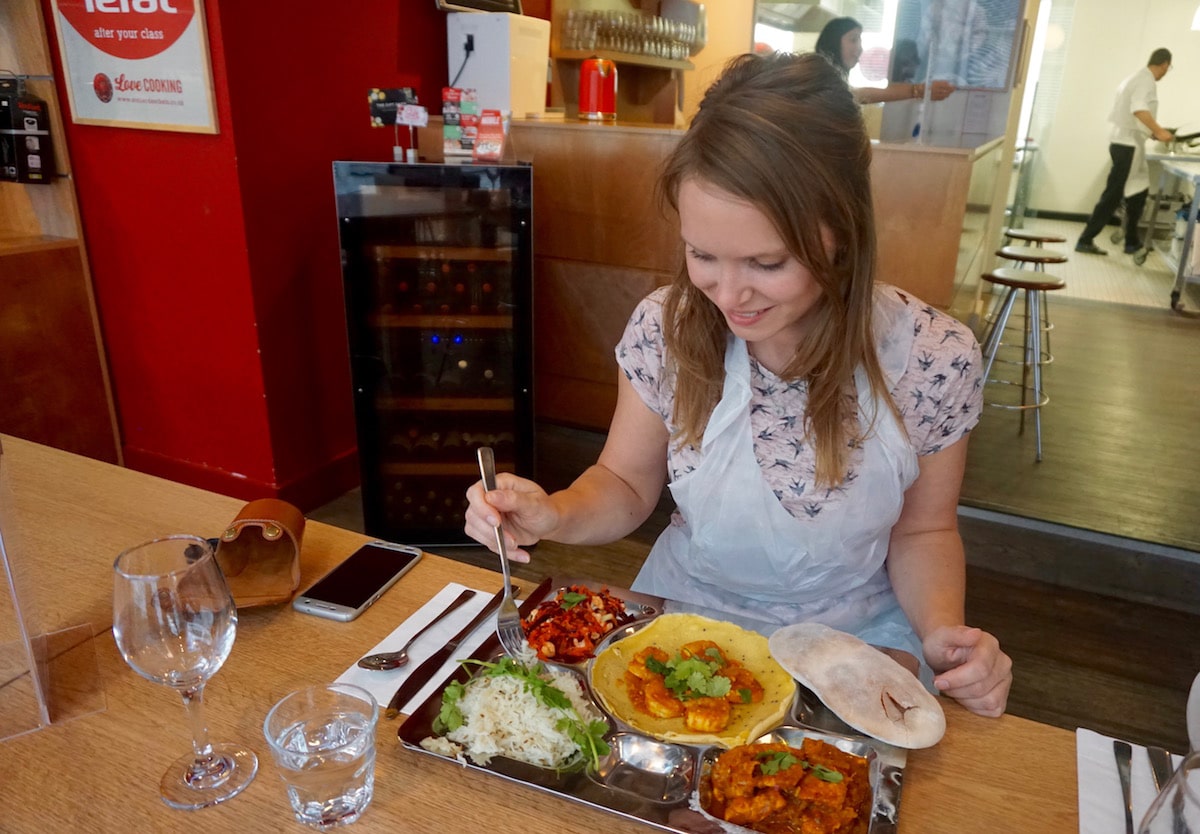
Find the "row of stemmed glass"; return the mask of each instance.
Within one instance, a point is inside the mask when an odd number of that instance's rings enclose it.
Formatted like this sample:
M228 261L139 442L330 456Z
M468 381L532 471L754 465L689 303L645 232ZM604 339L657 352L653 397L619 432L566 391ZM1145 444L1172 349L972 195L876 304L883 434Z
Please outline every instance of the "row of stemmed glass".
M596 49L681 60L685 59L696 50L700 33L697 26L636 11L590 10L569 9L562 20L561 47L566 50L587 50Z

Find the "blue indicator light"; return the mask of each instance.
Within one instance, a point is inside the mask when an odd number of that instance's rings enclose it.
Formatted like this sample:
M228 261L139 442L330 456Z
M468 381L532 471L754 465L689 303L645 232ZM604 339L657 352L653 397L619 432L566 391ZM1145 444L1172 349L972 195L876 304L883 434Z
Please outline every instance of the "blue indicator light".
M435 334L431 336L431 343L435 344L439 344L441 340L439 335Z
M462 335L458 334L459 335L455 335L453 340L455 344L460 344L464 341Z

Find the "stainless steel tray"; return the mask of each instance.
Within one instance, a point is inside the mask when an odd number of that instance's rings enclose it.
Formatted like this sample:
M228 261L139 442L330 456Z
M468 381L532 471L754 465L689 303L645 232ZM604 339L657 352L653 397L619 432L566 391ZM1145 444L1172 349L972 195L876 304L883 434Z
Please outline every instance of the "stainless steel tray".
M486 767L468 761L467 767L678 834L711 834L749 830L720 821L699 809L699 786L722 747L668 743L643 735L607 713L590 689L585 663L568 665L550 663L546 665L578 673L599 712L607 717L611 729L606 737L612 749L594 774L579 768L568 771L547 769L497 756ZM805 736L815 737L868 759L873 802L868 834L895 834L907 750L863 736L842 722L809 691L800 686L786 720L759 741L781 741L797 747ZM637 620L612 632L603 645L627 635L659 614L683 611L732 622L767 635L777 627L622 589L588 579L552 578L547 592L522 604L522 616L567 585L579 584L594 588L605 587L624 602ZM419 741L434 734L432 726L441 706L440 690L423 703L398 729L399 742L410 750L462 766L460 761L423 749ZM491 661L502 654L494 635L471 657ZM470 673L461 668L451 680L466 680Z

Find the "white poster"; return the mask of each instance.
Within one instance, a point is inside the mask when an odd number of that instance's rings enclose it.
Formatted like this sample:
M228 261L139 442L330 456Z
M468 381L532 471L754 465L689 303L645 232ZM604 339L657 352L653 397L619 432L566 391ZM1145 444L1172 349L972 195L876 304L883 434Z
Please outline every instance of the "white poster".
M1012 75L1019 45L1018 36L1023 13L1023 0L900 0L895 29L894 56L910 59L911 78L920 81L936 79L950 81L961 89L990 90L1008 90L1012 85Z
M52 0L72 115L76 123L134 128L216 134L217 128L202 0Z

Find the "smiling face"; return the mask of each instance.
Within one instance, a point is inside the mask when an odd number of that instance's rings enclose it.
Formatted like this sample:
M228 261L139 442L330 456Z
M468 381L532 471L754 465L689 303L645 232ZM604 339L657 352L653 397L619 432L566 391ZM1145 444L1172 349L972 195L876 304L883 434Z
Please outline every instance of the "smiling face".
M861 37L863 29L857 28L849 31L841 37L841 59L843 65L848 72L858 63L863 51Z
M678 207L689 280L719 309L732 332L747 342L755 359L777 374L791 361L805 327L805 317L822 298L822 289L814 276L789 250L768 216L751 204L704 181L689 177L679 185ZM832 248L829 234L823 232L827 249Z

